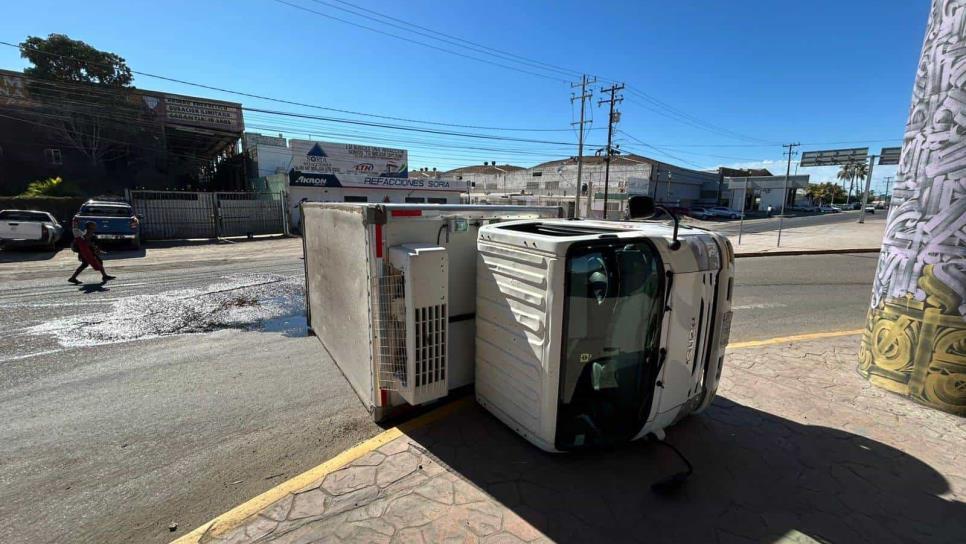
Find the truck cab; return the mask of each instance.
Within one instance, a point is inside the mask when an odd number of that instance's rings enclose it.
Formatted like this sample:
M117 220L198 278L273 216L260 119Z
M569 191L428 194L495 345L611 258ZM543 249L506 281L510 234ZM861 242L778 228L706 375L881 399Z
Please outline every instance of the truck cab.
M73 219L72 226L76 234L77 230L83 230L86 223L93 222L96 226L96 239L100 241L125 243L135 249L139 249L141 244L140 229L140 222L132 207L125 202L90 200L83 204Z

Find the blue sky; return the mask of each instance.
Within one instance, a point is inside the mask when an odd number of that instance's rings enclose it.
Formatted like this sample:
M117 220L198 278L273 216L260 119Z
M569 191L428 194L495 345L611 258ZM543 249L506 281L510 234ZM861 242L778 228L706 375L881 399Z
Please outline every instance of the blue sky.
M451 1L311 0L168 1L161 3L118 1L62 2L36 0L6 4L0 23L0 41L21 42L26 36L62 33L124 56L132 69L245 92L333 108L431 122L490 127L485 130L382 120L402 125L540 141L544 143L493 140L358 126L247 112L246 125L253 131L408 148L412 167L448 168L490 160L526 166L575 153L570 83L584 73L627 83L617 139L624 149L687 167L766 166L776 173L783 171L781 142L802 142L801 150L868 145L872 149L900 144L928 12L928 0L849 0L784 3L763 0L594 2L517 0ZM269 102L137 76L138 87L239 101L250 107L374 121L379 119ZM606 142L606 112L597 106L600 84L594 86L592 145ZM25 66L16 49L0 46L0 68L19 69ZM815 179L828 177L827 169L801 169ZM876 168L876 186L896 168Z

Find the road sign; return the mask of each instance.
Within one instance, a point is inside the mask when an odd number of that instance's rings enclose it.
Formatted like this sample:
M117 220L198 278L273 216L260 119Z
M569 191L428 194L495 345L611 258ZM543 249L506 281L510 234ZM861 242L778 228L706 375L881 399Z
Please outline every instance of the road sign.
M866 162L868 155L868 147L864 148L858 148L831 150L803 152L800 165L802 167L838 165L861 162Z
M882 148L880 152L878 165L895 165L899 164L901 151L901 147L889 147L887 148Z

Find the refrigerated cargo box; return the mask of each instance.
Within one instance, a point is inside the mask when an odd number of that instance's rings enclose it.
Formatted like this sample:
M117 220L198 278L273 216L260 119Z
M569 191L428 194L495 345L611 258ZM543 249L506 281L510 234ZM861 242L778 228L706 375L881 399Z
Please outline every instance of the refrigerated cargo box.
M549 207L400 204L306 203L301 204L306 290L307 318L310 332L317 336L326 351L377 421L389 416L392 407L421 404L446 395L448 391L471 384L474 379L477 240L480 227L510 220L560 218L561 208Z

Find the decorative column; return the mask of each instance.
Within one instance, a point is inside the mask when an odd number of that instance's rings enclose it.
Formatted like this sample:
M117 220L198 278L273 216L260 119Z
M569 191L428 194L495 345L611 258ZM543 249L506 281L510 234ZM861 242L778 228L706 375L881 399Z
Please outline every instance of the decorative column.
M897 179L876 274L866 330L862 341L858 371L874 384L940 410L966 417L966 224L966 0L933 0L912 98Z

